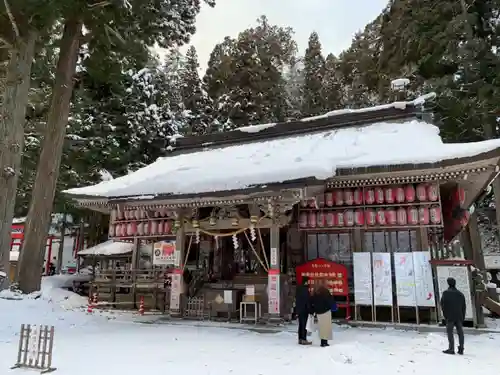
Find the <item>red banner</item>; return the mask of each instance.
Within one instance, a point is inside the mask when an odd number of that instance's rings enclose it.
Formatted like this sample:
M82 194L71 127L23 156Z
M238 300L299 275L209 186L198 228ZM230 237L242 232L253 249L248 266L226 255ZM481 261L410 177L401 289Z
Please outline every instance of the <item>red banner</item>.
M11 238L14 239L23 239L24 237L24 224L13 224L11 227Z
M309 279L308 283L311 291L319 280L326 280L329 289L332 294L335 295L347 296L349 292L347 267L343 265L323 259L319 258L298 266L296 268L296 276L298 285L302 283L302 277L307 276Z

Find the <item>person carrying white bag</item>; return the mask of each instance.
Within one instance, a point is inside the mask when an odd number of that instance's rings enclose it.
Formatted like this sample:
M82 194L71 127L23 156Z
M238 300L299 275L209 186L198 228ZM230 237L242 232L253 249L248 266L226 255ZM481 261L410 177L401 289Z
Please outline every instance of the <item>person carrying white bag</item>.
M312 314L311 313L308 317L306 326L306 330L308 333L312 333L316 331L317 331L317 325L315 322L314 315Z
M311 301L311 297L309 292L308 283L309 279L307 277L303 277L301 281L301 285L298 285L296 289L295 312L298 317L298 341L299 345L310 345L313 343L307 340L307 329L306 327L309 321L309 315L312 311Z

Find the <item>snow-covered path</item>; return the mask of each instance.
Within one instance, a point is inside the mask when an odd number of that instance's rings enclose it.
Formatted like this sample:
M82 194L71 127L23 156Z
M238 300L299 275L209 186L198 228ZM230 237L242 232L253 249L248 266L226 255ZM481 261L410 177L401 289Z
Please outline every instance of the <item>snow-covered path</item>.
M434 372L438 366L447 374L457 375L493 371L498 368L497 354L500 341L500 334L490 334L466 337L466 356L445 356L441 351L446 345L445 335L441 334L423 334L390 330L345 328L335 327L332 347L320 349L317 338L314 346L306 347L296 346L296 337L293 333L265 334L230 329L175 326L164 324L134 324L129 315L117 315L115 319L100 315L88 316L82 309L74 308L84 301L75 296L53 291L49 298L46 293L40 300L0 300L0 374L23 374L23 370L8 370L15 362L18 340L17 333L21 323L53 324L56 328L56 338L54 350L54 364L59 375L79 375L119 373L120 375L155 374L181 371L186 374L239 375L276 375L278 371L290 374L323 374L333 371L347 371L351 374L413 374Z

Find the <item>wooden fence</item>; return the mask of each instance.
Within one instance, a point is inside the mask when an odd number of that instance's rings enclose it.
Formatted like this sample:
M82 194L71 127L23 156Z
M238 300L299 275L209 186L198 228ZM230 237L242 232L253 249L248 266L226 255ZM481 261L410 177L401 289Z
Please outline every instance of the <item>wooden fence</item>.
M52 372L56 370L56 368L52 367L52 360L54 336L54 328L53 326L22 324L20 333L18 353L17 363L11 368L13 369L20 368L40 370L42 374Z

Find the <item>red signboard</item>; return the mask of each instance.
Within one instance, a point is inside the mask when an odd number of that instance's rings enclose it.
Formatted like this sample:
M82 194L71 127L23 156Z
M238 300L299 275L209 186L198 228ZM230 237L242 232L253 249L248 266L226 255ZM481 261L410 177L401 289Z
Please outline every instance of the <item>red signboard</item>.
M326 280L329 289L332 295L345 297L345 302L337 302L338 308L346 308L346 319L350 320L350 305L348 279L348 270L346 266L320 258L319 258L298 266L296 268L296 275L297 283L301 285L303 277L308 277L309 290L312 291L319 280Z
M11 238L14 239L23 239L24 237L24 224L12 224L11 229Z

